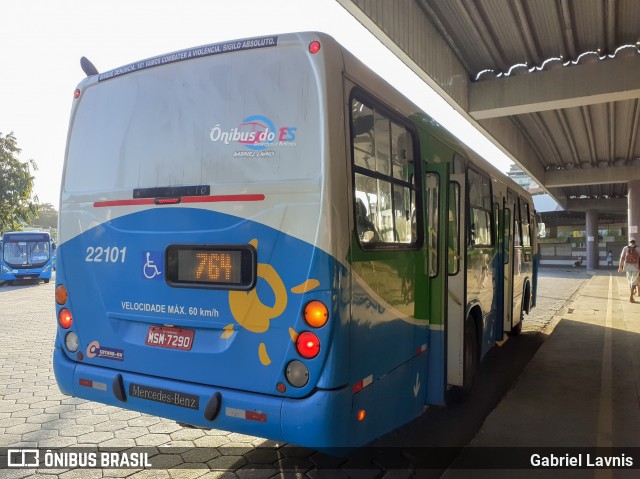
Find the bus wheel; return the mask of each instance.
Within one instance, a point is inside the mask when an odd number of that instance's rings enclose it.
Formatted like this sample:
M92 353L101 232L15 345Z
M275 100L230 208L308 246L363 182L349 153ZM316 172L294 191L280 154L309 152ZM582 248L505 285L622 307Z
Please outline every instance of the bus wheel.
M462 388L464 393L468 393L472 388L474 377L478 368L479 348L477 329L473 318L470 313L465 321L464 338L464 384Z
M45 284L49 283L50 281L50 279L46 278L48 279L45 279L43 280Z

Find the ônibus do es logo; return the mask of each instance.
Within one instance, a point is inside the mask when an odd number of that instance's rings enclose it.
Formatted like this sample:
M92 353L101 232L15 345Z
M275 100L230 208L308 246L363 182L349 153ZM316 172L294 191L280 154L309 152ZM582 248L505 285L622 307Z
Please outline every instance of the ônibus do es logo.
M296 146L295 140L297 127L283 126L276 127L270 119L261 115L254 115L246 118L235 128L228 130L224 130L218 123L212 128L209 135L212 142L222 142L227 145L233 143L237 143L242 145L250 151L239 152L235 152L233 156L273 156L273 152L265 151L277 147L291 147ZM263 152L272 154L256 155L250 154L253 152Z

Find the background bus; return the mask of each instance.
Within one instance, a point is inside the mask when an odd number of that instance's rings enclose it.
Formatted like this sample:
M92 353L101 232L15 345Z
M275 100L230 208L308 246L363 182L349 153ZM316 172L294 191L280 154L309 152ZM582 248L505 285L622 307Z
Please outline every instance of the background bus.
M497 341L520 330L522 317L535 303L535 231L531 198L518 185L473 153L329 37L314 32L247 39L199 47L142 61L84 79L78 87L73 105L62 186L56 293L58 326L53 367L62 392L200 426L240 432L321 449L363 445L422 414L427 404L444 404L448 388L470 389L478 362Z
M49 233L40 231L22 231L20 232L7 232L2 236L1 249L2 253L0 261L1 271L1 279L11 284L16 281L31 280L42 280L47 284L50 280L54 264L55 250Z

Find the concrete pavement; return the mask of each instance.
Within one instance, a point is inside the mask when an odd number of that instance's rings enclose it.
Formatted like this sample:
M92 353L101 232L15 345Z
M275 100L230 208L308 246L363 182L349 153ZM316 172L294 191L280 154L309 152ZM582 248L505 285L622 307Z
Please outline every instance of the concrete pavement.
M537 449L558 448L556 454L571 448L640 448L640 303L629 303L629 289L623 276L613 271L599 271L572 297L553 319L553 331L549 338L544 342L512 388L490 415L468 447L473 448L502 447L526 448L527 453L536 453ZM587 469L561 471L563 477L631 478L640 476L637 463L635 470ZM470 471L451 469L443 477L448 478L514 478L513 470L496 470ZM558 470L517 471L518 477L554 478L560 474ZM583 450L582 464L586 465L586 455ZM620 450L612 456L622 457Z

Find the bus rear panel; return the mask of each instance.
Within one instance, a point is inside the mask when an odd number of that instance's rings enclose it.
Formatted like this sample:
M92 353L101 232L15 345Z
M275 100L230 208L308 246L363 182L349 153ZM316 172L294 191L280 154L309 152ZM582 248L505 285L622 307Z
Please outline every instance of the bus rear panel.
M340 297L346 267L331 254L331 227L347 218L334 219L326 183L325 104L316 71L324 56L308 52L309 39L293 35L284 38L270 37L208 46L159 57L84 80L73 106L61 199L61 224L57 284L62 299L57 306L60 326L53 360L57 379L64 393L199 425L300 443L313 426L313 442L319 445L346 441L346 424L340 429L320 421L350 409L351 394L345 394L346 375L322 373L343 358L330 346L339 333Z

